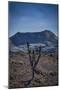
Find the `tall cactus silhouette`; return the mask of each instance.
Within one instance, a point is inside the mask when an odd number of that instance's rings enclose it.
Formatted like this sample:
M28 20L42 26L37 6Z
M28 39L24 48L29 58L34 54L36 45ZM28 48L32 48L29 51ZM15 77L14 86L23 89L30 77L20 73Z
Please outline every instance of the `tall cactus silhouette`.
M37 59L34 65L34 70L39 61L41 54L41 45L39 48L38 55Z
M27 47L29 58L29 60L32 67L33 65L30 53L29 44L27 41Z
M38 63L41 56L41 46L39 47L37 61L35 58L35 52L36 51L32 50L32 58L31 55L30 50L29 46L30 46L28 42L27 43L27 47L29 58L30 63L32 70L32 78L26 82L28 83L24 85L27 86L28 86L34 78L34 75L35 69Z

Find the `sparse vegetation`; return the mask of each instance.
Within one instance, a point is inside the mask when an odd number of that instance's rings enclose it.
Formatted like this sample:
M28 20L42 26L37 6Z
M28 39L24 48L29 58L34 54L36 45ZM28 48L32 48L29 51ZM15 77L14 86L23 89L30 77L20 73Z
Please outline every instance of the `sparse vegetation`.
M12 54L9 60L9 88L13 88L24 87L28 87L43 86L58 85L58 74L57 67L58 65L57 60L56 56L57 57L56 53L51 54L47 54L41 53L41 47L40 47L38 52L40 53L36 54L34 49L33 51L32 49L32 52L30 52L29 43L27 43L28 51L28 53L19 52L17 53L12 53L13 55Z

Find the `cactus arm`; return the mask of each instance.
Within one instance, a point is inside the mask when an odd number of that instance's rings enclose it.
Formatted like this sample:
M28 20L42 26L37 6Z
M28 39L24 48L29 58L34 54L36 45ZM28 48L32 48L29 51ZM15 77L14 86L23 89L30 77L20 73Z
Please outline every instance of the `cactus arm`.
M29 43L27 41L27 51L28 49L29 60L32 67L33 65L31 58L29 47Z
M37 59L37 60L34 65L34 70L35 68L38 63L41 56L41 47L39 47L39 55Z

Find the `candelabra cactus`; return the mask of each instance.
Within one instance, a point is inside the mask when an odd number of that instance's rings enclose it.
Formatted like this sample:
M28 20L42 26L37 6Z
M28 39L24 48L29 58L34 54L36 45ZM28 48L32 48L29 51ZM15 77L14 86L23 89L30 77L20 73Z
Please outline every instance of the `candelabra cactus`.
M33 49L32 52L32 58L31 55L29 45L28 41L27 43L27 47L29 58L30 63L32 70L32 76L31 80L28 80L26 85L25 83L25 86L28 86L31 82L33 80L34 76L35 69L39 61L41 54L41 46L39 47L37 61L35 58L35 53Z

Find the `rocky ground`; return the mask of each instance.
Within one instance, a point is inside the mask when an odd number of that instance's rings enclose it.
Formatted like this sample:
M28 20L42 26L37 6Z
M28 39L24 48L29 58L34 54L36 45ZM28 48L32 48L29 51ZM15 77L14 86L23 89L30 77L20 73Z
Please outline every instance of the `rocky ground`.
M34 76L34 77L31 81L32 75L32 70L29 60L28 54L20 52L16 53L10 53L9 58L9 88L19 88L32 87L36 87L40 86L38 87L43 86L53 86L58 85L58 61L57 54L56 53L50 54L41 54L41 56L37 65L35 69ZM27 84L29 80L31 80L30 84L26 86L26 84ZM34 57L37 58L37 55Z

